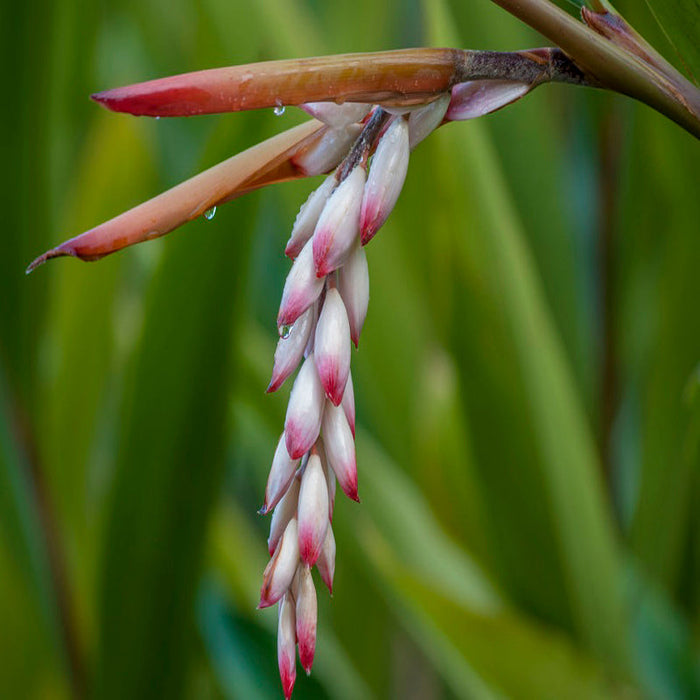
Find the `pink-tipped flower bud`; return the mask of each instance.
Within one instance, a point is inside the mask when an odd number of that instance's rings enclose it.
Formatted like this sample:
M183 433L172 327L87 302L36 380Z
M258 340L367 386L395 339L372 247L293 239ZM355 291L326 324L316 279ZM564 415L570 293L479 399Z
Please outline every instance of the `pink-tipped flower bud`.
M348 422L353 438L355 437L355 425L356 415L355 408L354 391L351 372L349 373L342 402L341 404Z
M336 545L334 536L331 525L329 526L327 532L321 552L316 564L317 568L322 579L328 589L331 596L333 592L333 583L335 568Z
M319 434L324 407L324 390L319 378L314 359L313 352L305 360L297 376L290 394L285 423L285 431L287 451L292 459L297 459L303 456L313 445Z
M326 178L322 184L310 194L297 215L289 240L286 245L285 254L292 259L296 258L303 247L312 236L320 215L329 196L337 184L334 173Z
M312 305L319 295L323 287L324 280L317 277L313 258L312 239L303 248L294 262L285 282L282 298L277 321L279 327L291 325Z
M270 534L268 538L268 550L271 557L276 550L280 540L287 526L296 513L297 509L300 486L300 478L294 478L288 489L276 507L273 513L270 525Z
M371 163L369 176L366 183L362 202L360 223L362 245L369 242L384 223L393 209L403 186L408 166L409 154L409 138L407 121L402 117L396 117L380 139Z
M343 128L337 129L329 129L318 143L293 159L294 164L307 176L319 175L328 172L337 166L346 155L362 130L361 126L357 124L350 124Z
M286 700L291 698L296 678L296 660L295 656L296 644L296 625L295 602L291 593L287 593L281 600L279 605L277 646L279 671L284 694Z
M313 260L317 277L323 277L341 266L345 261L359 234L360 211L366 175L364 167L357 165L330 196L320 216L312 238L313 248Z
M287 491L294 477L299 461L298 459L291 459L286 448L285 434L283 433L278 442L273 459L266 487L264 504L259 513L265 515L276 506Z
M296 368L303 356L313 329L315 325L315 313L312 305L295 322L287 334L279 338L275 353L271 380L267 389L268 393L276 391Z
M371 108L371 104L361 103L348 103L338 104L331 102L302 103L300 106L306 113L333 128L342 128L354 123L359 122L365 117Z
M308 675L311 670L315 653L317 626L317 599L315 587L311 573L310 568L302 565L298 569L295 580L296 616L296 635L299 651L300 663Z
M443 120L450 101L450 95L443 95L427 105L411 112L408 120L409 134L409 147L412 150L441 124Z
M347 313L339 292L336 288L329 288L327 292L316 327L314 349L315 361L321 383L328 398L336 406L341 403L350 368L351 355L350 336L350 328Z
M337 407L327 401L324 412L322 425L324 445L328 461L335 474L342 489L349 498L359 502L357 482L357 472L354 441L344 410L341 406Z
M482 116L495 111L515 101L525 95L533 86L529 84L520 82L500 80L476 80L457 84L452 89L452 96L445 117L449 121L462 121Z
M369 274L366 253L358 241L342 268L338 272L338 289L343 300L348 318L351 338L356 347L358 346L360 334L366 318L369 300Z
M279 601L288 589L294 577L299 561L298 530L296 518L292 518L288 524L271 559L264 572L260 599L259 608L268 607Z
M299 548L301 560L309 566L313 566L318 558L324 541L329 521L329 499L326 479L319 455L312 451L302 475L298 506L298 526Z

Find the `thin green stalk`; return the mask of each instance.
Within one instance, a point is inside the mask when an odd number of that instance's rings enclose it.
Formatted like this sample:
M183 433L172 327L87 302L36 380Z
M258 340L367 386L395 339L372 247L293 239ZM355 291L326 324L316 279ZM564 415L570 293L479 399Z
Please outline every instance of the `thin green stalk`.
M604 86L642 101L674 121L696 137L700 139L700 91L691 83L681 76L673 83L665 75L596 33L547 0L492 0L497 4L534 28L555 43L581 67L595 76Z

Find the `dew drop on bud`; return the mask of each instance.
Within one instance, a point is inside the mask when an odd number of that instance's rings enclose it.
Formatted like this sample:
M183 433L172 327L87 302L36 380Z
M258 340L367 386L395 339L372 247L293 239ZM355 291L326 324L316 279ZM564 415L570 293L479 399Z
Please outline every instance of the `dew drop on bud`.
M205 211L203 215L206 220L209 221L213 219L216 213L217 208L218 207L214 206Z
M273 113L277 116L282 116L285 112L285 106L283 105L277 104L273 109Z
M288 338L291 332L292 326L290 325L281 325L278 329L278 333L280 338L284 339Z

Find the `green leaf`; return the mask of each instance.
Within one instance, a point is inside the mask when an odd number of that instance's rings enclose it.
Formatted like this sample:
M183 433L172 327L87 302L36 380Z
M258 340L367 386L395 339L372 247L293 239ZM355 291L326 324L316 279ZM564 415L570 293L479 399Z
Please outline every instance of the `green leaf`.
M193 630L193 608L208 514L221 484L235 304L245 262L246 238L230 235L225 224L212 227L204 221L190 224L188 235L168 240L164 258L150 290L142 337L136 351L136 366L124 406L125 421L112 494L111 510L104 540L104 554L100 590L100 641L97 668L97 693L104 698L180 697ZM255 199L250 199L226 213L235 217L240 231L249 230L246 215Z
M483 251L485 268L482 272L499 297L501 311L517 364L517 379L523 383L547 502L556 528L558 552L564 572L564 584L577 631L583 641L602 658L613 659L624 668L628 662L628 631L620 581L620 563L613 523L604 494L596 448L560 339L545 300L540 281L510 194L505 184L491 143L481 123L456 124L437 136L445 139L446 151L452 155L451 178L455 194L463 188L472 194L482 222L478 243L474 243L475 231L465 232L459 239L460 248L478 244ZM448 29L450 23L443 6L438 3L425 3L433 40L436 44L456 45L460 43Z
M677 52L682 63L696 83L700 74L700 43L697 39L700 35L700 0L646 0L647 4L670 42Z

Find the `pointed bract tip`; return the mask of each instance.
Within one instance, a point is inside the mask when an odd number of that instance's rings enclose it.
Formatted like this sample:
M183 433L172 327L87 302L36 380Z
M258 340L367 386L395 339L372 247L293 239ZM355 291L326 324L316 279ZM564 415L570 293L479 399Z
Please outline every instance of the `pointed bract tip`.
M33 260L26 268L25 273L27 276L37 268L49 260L58 257L69 256L78 257L73 253L64 249L59 246L44 253Z
M272 600L265 598L261 593L261 598L258 604L256 609L261 610L269 607L275 604L278 600Z
M271 379L269 384L265 391L269 394L277 391L280 387L283 382L280 381L280 377L273 376Z

